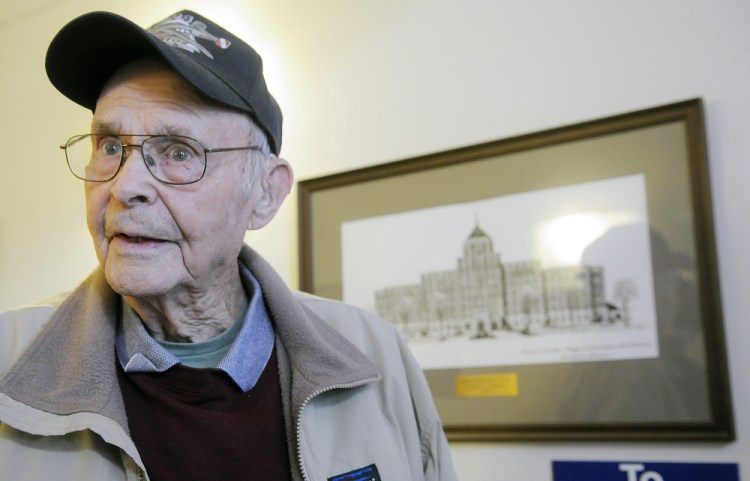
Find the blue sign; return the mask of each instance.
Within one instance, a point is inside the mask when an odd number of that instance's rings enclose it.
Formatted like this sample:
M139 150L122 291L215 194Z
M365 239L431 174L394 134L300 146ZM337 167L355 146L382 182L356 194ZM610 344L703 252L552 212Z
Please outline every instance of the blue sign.
M553 461L553 481L740 481L739 474L739 468L737 463L673 463L651 462L594 462L572 461Z

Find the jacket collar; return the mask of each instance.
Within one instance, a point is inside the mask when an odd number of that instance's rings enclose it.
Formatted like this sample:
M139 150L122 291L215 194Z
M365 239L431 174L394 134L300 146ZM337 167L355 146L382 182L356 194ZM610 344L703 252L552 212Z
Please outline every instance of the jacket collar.
M276 330L277 337L283 346L280 351L288 356L288 367L291 371L291 404L297 408L301 407L307 399L319 392L336 387L344 387L376 380L381 376L380 371L362 352L297 299L269 264L249 247L244 247L239 259L245 263L261 285L267 308ZM297 413L297 409L293 409L293 415Z
M120 297L109 288L101 269L97 269L61 304L29 347L0 383L0 391L19 402L53 414L61 415L82 412L100 413L113 419L123 426L127 427L122 399L118 391L114 360L114 343L116 322L120 304Z

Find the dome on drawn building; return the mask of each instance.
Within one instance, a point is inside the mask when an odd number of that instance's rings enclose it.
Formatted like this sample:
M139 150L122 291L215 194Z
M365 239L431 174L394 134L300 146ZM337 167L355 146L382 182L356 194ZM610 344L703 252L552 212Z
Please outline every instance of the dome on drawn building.
M477 225L473 231L469 236L469 239L476 238L488 238L489 240L489 236Z
M496 257L497 255L494 251L493 242L490 236L477 225L464 243L464 259L482 257ZM499 262L499 256L496 261Z

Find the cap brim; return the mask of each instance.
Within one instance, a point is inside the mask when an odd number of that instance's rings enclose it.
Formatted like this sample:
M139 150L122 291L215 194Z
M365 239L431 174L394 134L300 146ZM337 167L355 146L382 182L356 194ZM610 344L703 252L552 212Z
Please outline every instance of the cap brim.
M52 41L47 52L45 65L47 74L53 85L62 93L75 102L94 111L100 93L106 82L119 67L136 59L160 54L160 50L148 32L127 19L108 12L94 12L82 16L74 20L61 29Z

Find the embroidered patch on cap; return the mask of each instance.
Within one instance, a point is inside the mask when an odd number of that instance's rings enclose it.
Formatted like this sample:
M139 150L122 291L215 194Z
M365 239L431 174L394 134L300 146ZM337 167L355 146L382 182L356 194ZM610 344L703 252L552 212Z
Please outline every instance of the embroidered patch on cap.
M376 465L372 463L372 465L354 470L350 472L330 477L329 477L327 481L381 481Z
M195 21L193 15L181 14L177 14L149 28L148 30L170 46L181 48L194 53L199 52L212 59L215 57L204 47L197 42L197 38L208 40L212 42L221 49L226 49L230 47L231 43L228 39L217 37L206 31L207 25L200 21Z

